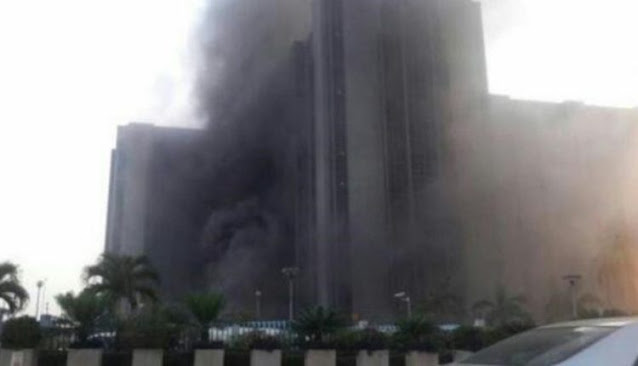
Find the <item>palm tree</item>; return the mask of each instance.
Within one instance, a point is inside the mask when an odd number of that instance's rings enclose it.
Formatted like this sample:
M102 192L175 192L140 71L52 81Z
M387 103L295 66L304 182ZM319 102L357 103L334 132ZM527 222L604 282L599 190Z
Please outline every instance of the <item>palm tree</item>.
M29 297L27 292L21 284L18 278L18 267L14 264L9 262L0 263L0 304L4 303L7 307L6 312L10 314L16 313L17 311L21 310L26 306Z
M503 287L499 286L496 291L494 301L486 300L482 300L474 304L473 309L476 312L483 314L492 325L504 325L511 322L522 321L527 321L531 319L529 315L524 309L525 299L522 295L513 296L509 296Z
M322 343L326 341L327 336L331 335L346 326L344 318L339 315L336 311L319 306L308 309L301 313L298 317L292 324L292 329L305 340L309 341L314 344Z
M64 317L75 325L77 330L78 340L82 343L86 342L88 337L95 329L99 318L105 315L107 311L107 304L103 296L97 295L88 290L84 290L77 295L72 292L57 295L55 299L62 310Z
M112 306L116 306L116 313L123 316L127 316L131 310L137 310L140 304L148 300L154 303L157 299L157 291L156 287L159 283L159 276L147 258L143 256L132 256L109 254L104 254L96 264L85 268L85 279L88 284L87 291L103 296Z
M223 295L215 292L208 292L210 293L195 294L191 295L186 298L185 303L200 329L201 341L205 343L209 342L209 328L217 320L225 305L225 301Z

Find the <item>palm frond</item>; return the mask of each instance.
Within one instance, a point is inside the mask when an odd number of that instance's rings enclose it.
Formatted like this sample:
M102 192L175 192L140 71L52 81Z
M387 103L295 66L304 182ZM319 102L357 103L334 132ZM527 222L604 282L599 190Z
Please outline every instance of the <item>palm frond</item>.
M210 293L196 294L192 294L185 299L185 304L197 322L202 326L208 326L213 322L217 320L225 305L225 300L222 294L211 292Z
M17 281L17 277L18 269L17 265L14 264L10 262L2 262L4 263L0 263L0 281Z
M0 298L6 303L9 308L9 312L13 313L22 309L26 306L29 298L28 292L16 281L9 281L5 282L0 282Z

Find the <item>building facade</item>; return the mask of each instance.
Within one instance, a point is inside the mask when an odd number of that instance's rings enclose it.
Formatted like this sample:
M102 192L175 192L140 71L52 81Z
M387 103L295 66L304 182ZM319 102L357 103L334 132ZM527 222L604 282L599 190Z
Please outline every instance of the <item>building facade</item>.
M554 278L569 259L564 242L575 243L583 236L563 234L543 217L584 217L582 213L551 205L559 201L565 208L599 195L567 195L555 174L562 164L582 163L581 179L569 177L579 192L587 192L582 183L586 174L597 176L600 184L608 184L611 176L600 161L612 162L623 153L610 147L623 145L622 134L635 132L636 110L607 109L574 104L516 101L488 94L480 4L469 0L272 0L276 10L268 44L248 36L241 46L255 51L236 55L215 91L232 90L231 96L215 94L214 117L206 130L199 131L131 125L120 128L112 165L106 250L110 252L149 255L166 279L162 287L166 297L178 298L189 291L216 288L226 293L233 308L249 311L254 307L254 290L261 290L265 317L282 317L286 310L286 283L279 270L288 266L300 267L296 294L299 307L321 304L342 309L357 319L388 320L402 311L393 294L407 292L415 304L453 292L465 306L490 295L501 284L517 293L533 287L535 314L540 314L546 299L541 296L549 272ZM597 154L582 148L570 149L572 135L590 142L597 135L609 149ZM580 251L573 272L585 268L593 250ZM591 249L601 227L586 232ZM560 252L560 260L552 261L551 270L543 266L546 258ZM525 265L520 258L535 260L533 269L515 271ZM537 205L552 196L546 212ZM257 13L245 22L257 23ZM615 215L610 208L605 220Z

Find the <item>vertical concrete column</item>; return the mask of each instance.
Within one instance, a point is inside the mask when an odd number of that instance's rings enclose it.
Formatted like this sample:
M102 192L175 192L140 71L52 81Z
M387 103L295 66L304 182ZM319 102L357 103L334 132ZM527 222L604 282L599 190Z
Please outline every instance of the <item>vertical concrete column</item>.
M417 351L413 351L406 354L406 361L405 366L439 366L438 358L438 354L436 353L421 352Z
M357 354L357 359L356 366L389 366L389 351L385 350L370 351L362 350Z
M194 366L224 366L224 349L195 349L195 355Z
M133 352L132 366L162 366L163 362L163 350L159 349L135 349Z
M67 359L66 366L102 366L102 359L103 349L70 349L67 354Z
M281 350L274 350L270 351L264 350L251 350L250 361L250 366L281 366L282 360L282 355Z
M305 355L305 366L336 366L336 350L308 350Z

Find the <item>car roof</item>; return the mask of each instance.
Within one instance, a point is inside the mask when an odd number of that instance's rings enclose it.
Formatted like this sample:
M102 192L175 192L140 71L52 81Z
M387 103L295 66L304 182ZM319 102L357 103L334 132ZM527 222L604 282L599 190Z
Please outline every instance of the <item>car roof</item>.
M638 317L617 317L613 318L602 318L579 320L556 323L542 326L539 328L547 328L570 327L594 326L609 327L622 327L633 324L638 324Z

